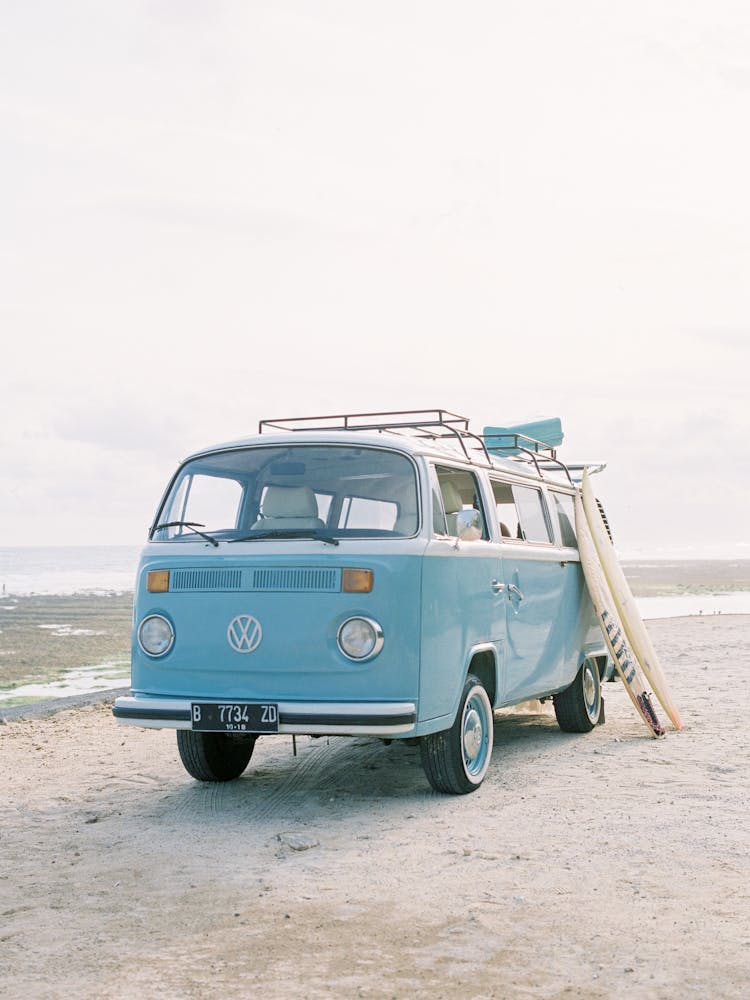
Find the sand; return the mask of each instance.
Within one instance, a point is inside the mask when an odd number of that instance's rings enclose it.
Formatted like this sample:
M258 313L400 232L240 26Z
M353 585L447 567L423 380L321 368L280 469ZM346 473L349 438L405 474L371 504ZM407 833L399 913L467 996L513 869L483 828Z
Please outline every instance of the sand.
M747 727L750 617L726 616L655 622L649 625L688 727L659 741L649 738L619 683L606 685L607 723L585 736L562 734L548 705L498 715L492 767L482 788L472 796L450 797L433 794L420 770L417 748L360 739L299 740L296 760L287 737L261 739L245 777L227 785L200 785L182 771L173 732L117 727L105 704L0 725L4 796L0 816L0 997L153 998L253 997L308 998L735 998L747 997L750 966L750 740Z

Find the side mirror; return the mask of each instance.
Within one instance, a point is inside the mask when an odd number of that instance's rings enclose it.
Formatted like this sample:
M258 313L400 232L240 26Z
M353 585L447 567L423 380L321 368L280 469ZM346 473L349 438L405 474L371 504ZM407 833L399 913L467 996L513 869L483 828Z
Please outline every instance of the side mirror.
M479 510L471 508L458 511L456 515L456 529L457 541L473 541L481 539L484 533L484 524L482 515Z

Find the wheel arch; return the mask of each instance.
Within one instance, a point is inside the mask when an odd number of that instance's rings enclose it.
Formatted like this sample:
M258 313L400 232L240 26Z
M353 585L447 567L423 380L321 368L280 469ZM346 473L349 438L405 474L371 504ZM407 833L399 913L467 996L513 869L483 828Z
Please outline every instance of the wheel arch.
M471 648L466 659L466 666L464 672L464 681L468 674L472 674L480 680L485 688L489 697L491 705L495 707L498 698L499 684L498 650L493 643L482 643Z

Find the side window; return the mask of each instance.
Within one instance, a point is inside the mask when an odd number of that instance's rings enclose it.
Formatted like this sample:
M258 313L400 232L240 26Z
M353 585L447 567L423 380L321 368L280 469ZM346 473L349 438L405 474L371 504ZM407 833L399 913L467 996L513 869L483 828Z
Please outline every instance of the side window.
M454 537L457 533L457 515L459 511L473 509L479 511L483 529L476 539L488 539L487 520L482 505L479 487L474 475L467 471L448 467L436 466L437 479L444 515L447 535Z
M550 543L552 539L542 499L541 491L532 487L520 486L514 484L512 488L514 497L519 515L521 534L524 540L531 542L541 542Z
M575 532L575 510L573 497L569 495L551 491L550 494L553 498L556 511L560 522L562 545L569 547L577 547L577 540Z
M501 536L508 538L521 538L520 526L512 487L509 483L505 483L492 480L492 488Z
M207 531L236 528L240 503L242 496L242 487L237 480L219 476L195 475L191 479L187 488L184 514L178 519L202 523Z
M435 468L430 469L432 500L432 507L433 535L447 535L448 531L440 486Z
M346 497L343 502L338 524L338 528L358 529L363 528L393 531L399 513L398 506L395 502L377 500L359 497Z
M318 508L318 516L327 523L329 512L334 494L315 492L315 496Z

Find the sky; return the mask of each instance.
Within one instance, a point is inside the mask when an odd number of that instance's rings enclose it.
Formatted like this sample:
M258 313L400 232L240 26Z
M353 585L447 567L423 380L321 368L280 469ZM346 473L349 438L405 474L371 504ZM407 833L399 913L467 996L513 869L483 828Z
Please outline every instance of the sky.
M444 2L321 2L29 0L0 5L0 545L140 544L165 485L181 458L202 446L253 434L261 417L441 407L470 417L475 430L540 414L560 416L566 434L561 459L608 463L597 483L623 557L750 557L748 362L750 358L750 8L745 1L695 0Z

